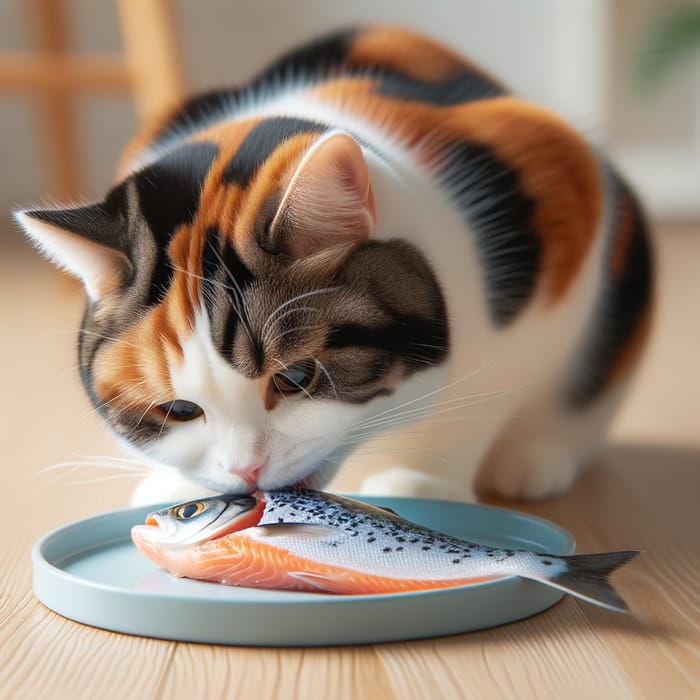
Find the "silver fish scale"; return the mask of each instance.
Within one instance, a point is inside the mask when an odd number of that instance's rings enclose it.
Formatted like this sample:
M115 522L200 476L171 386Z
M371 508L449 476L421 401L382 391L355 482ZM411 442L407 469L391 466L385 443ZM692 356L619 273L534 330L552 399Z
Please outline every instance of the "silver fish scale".
M388 511L330 494L299 489L294 491L266 492L266 508L259 525L296 524L325 526L331 531L318 537L276 535L274 541L276 545L312 560L385 576L436 579L504 575L537 570L547 577L567 567L561 559L519 550L494 548L458 539L409 522Z

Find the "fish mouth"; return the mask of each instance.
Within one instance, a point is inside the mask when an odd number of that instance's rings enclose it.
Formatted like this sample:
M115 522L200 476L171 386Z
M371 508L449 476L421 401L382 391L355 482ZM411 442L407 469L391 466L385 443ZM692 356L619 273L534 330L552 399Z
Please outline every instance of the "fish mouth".
M173 522L168 519L164 519L156 513L151 513L146 517L145 524L136 525L134 529L138 528L139 533L142 538L154 543L158 543L168 539L175 534L177 527Z

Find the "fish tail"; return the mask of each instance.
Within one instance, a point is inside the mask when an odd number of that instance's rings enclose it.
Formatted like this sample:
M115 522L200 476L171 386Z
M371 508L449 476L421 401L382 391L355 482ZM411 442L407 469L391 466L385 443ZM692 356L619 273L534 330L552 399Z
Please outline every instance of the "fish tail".
M609 576L616 570L638 555L638 550L593 554L577 555L562 557L567 566L566 570L546 579L545 582L574 596L604 608L620 612L628 612L628 607L626 603L614 589L609 580Z

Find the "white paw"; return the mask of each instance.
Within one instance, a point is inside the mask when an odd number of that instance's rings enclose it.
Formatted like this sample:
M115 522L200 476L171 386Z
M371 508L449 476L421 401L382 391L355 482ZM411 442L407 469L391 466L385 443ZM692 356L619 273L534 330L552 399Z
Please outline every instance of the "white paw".
M507 454L494 454L486 467L486 473L480 475L480 481L488 489L510 499L538 500L561 494L571 486L578 472L577 463L568 447L551 441L536 440L532 442L519 445L519 449L509 449Z
M214 492L185 480L175 473L171 475L165 475L159 474L148 477L139 483L132 494L131 501L132 506L139 506L160 503L176 503L214 495Z
M361 493L371 495L410 497L472 502L476 500L473 491L469 488L455 482L431 476L421 472L403 467L395 467L371 475L362 482Z

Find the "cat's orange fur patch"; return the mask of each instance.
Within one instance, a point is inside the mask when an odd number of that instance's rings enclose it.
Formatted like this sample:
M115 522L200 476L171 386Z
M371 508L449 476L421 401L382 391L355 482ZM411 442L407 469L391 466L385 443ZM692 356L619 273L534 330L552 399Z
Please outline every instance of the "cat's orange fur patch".
M513 97L500 97L453 108L447 120L454 132L486 146L498 157L518 171L523 190L535 200L534 227L543 244L543 277L541 281L548 302L554 304L562 298L580 270L594 240L601 223L603 195L600 167L589 146L579 134L548 110Z
M498 85L497 81L493 79L482 70L455 52L424 36L411 32L390 27L377 26L369 29L354 38L346 61L350 66L377 65L385 66L420 80L431 81L443 79L462 71L468 70Z

